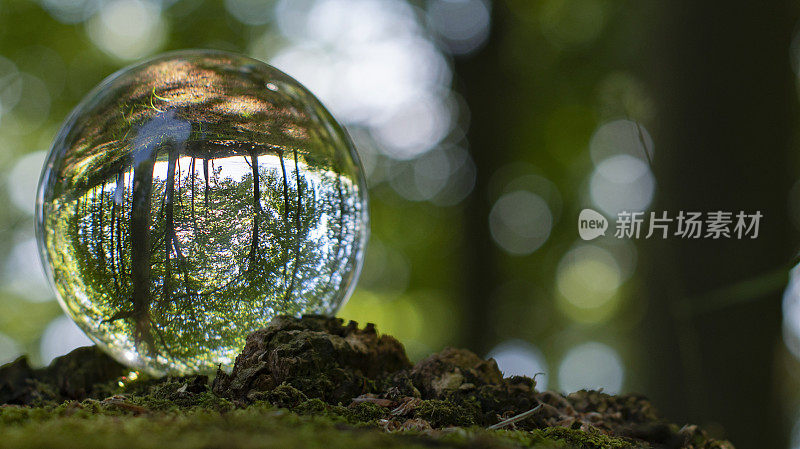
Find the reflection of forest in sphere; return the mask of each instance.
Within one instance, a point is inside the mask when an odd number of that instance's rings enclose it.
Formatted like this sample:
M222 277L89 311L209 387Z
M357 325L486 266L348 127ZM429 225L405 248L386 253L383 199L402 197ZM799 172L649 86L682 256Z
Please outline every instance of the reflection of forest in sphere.
M346 133L307 90L284 73L255 60L225 53L192 51L168 54L114 74L86 97L70 116L53 145L41 182L37 218L39 242L45 265L64 309L94 341L124 363L158 374L212 371L219 363L229 367L248 333L265 325L275 314L334 313L350 295L360 268L367 231L366 191L358 158Z

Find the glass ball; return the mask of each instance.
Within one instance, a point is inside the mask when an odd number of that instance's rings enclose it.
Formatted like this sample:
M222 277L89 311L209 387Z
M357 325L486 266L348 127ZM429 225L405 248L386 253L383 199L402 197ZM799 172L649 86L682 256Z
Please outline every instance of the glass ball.
M346 132L314 96L293 78L262 62L234 54L209 51L183 51L162 55L112 74L84 98L67 119L53 143L40 180L36 218L37 236L43 264L63 309L91 339L120 362L155 375L207 372L230 367L249 333L265 326L276 315L335 314L352 292L361 267L368 230L366 186L358 156Z

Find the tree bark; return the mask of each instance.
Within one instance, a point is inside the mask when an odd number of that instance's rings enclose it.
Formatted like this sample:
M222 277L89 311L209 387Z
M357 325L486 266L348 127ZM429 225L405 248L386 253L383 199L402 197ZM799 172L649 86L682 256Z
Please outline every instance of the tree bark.
M152 250L151 245L151 202L156 151L148 148L143 148L139 151L150 151L150 156L140 158L138 164L134 166L132 205L130 224L131 254L131 269L133 316L136 328L137 339L152 344L152 338L150 324L151 288L151 265L150 258Z
M653 41L649 71L658 96L659 114L653 127L655 144L654 170L658 184L656 211L698 211L763 212L760 234L757 239L692 240L670 239L644 242L645 264L640 274L645 281L645 294L650 300L647 316L641 328L643 373L649 382L648 394L668 417L722 424L737 449L786 447L786 429L782 429L781 407L776 390L775 351L780 343L781 315L781 285L751 296L744 303L725 305L702 313L711 292L783 267L791 258L787 211L790 151L796 93L793 87L789 61L791 36L797 12L782 2L756 2L736 0L722 4L681 0L650 5L651 16L660 18L653 26Z
M249 257L249 264L248 269L254 269L257 255L259 240L259 226L261 207L260 198L261 200L260 187L260 178L258 168L258 156L254 151L251 156L251 160L253 183L253 223L251 233L251 245Z
M490 200L486 195L492 175L509 160L510 151L507 137L510 133L511 121L507 120L509 104L514 104L513 92L503 69L500 52L503 47L502 36L506 29L507 11L505 5L499 2L492 7L492 28L486 46L473 55L456 60L457 90L467 101L470 113L470 124L467 134L470 152L476 167L476 176L473 190L466 200L464 207L464 242L462 248L463 261L462 294L465 304L460 342L469 348L481 354L489 350L494 336L491 326L487 325L486 317L491 315L493 290L500 283L497 265L498 254L490 232L488 219L491 208Z

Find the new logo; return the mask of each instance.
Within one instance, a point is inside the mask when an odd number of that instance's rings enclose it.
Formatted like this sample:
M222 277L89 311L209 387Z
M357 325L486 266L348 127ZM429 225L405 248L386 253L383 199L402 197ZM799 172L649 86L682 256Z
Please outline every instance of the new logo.
M583 209L580 213L578 219L578 230L580 237L584 240L592 240L602 235L604 236L608 226L608 221L605 216L594 210L590 209Z

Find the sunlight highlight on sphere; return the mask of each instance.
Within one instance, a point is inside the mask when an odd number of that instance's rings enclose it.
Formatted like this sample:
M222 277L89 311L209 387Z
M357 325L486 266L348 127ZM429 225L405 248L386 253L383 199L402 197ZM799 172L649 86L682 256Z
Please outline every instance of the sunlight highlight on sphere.
M655 191L655 179L647 163L630 155L625 154L614 156L604 160L598 164L591 176L590 183L590 195L593 202L605 213L615 217L622 211L641 212L646 211L649 207Z
M608 394L616 394L622 389L624 378L624 367L620 358L616 351L607 345L597 342L587 342L571 348L565 355L558 368L558 383L561 391L572 392L584 389L601 389Z
M547 390L548 380L548 368L543 354L534 346L522 340L509 340L499 344L489 351L486 357L495 359L500 370L505 377L516 376L527 376L536 380L536 388L539 392Z
M48 364L55 358L66 354L79 347L86 346L91 346L95 343L88 338L84 332L67 316L60 316L48 324L42 335L40 345L40 352L43 364Z
M166 36L166 24L163 20L159 6L151 2L139 0L115 0L104 5L98 14L87 23L87 31L90 38L95 45L108 54L122 60L131 60L140 58L151 54L159 49L163 43Z
M499 198L492 208L489 217L489 221L491 234L496 243L505 251L513 255L527 255L538 249L549 237L553 223L553 218L547 202L534 193L521 190L505 194Z
M557 288L560 294L559 301L559 307L573 319L584 322L598 322L608 318L617 308L619 300L617 291L622 281L622 273L614 257L607 251L597 246L591 245L581 245L569 251L561 260L558 266L556 277Z
M154 374L206 372L229 367L251 331L264 327L275 315L334 314L352 293L361 266L368 229L366 187L358 156L346 132L308 90L284 73L257 60L225 52L195 51L172 52L122 70L103 82L72 112L53 144L41 179L36 216L37 232L43 262L65 312L104 349L120 361Z

